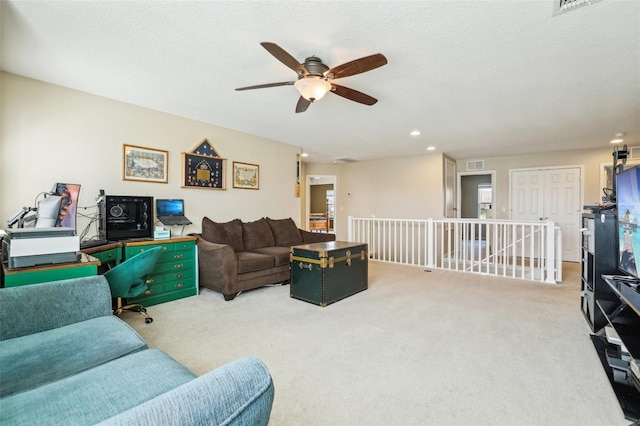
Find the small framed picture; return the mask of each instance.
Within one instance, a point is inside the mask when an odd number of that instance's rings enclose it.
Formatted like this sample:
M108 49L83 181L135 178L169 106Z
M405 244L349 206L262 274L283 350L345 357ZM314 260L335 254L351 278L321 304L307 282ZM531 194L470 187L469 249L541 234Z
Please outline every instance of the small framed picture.
M233 162L233 188L250 189L259 189L259 165L239 162Z
M142 181L147 182L164 183L168 183L168 151L123 144L123 180Z

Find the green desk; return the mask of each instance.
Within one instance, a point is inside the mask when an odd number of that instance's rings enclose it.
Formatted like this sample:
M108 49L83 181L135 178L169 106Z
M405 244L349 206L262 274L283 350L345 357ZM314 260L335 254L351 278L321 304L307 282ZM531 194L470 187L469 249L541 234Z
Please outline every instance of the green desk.
M76 262L40 266L9 269L6 263L2 263L2 287L13 287L59 280L83 277L97 275L100 260L84 253L81 253L80 261Z
M98 259L101 263L99 270L100 275L112 267L122 262L123 258L123 249L122 251L123 244L120 242L115 242L104 245L82 249L82 252Z

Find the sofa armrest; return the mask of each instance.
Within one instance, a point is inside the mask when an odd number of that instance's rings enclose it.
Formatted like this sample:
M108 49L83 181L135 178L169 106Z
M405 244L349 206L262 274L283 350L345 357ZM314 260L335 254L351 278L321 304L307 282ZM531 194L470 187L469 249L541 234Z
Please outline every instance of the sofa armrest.
M131 425L135 424L162 425L268 425L274 397L274 386L267 367L256 357L247 357L227 364L142 404L104 421L99 425Z
M322 242L328 242L337 240L335 234L315 232L312 232L301 229L299 229L301 235L302 235L304 244L308 244Z
M111 296L108 281L102 276L92 276L88 277L78 278L0 289L0 340L4 340L36 333L99 317L112 315Z
M196 243L198 247L198 259L199 277L200 285L209 288L220 291L224 293L231 293L233 286L237 280L238 270L237 257L235 252L232 247L228 245L215 243L206 240L196 234Z

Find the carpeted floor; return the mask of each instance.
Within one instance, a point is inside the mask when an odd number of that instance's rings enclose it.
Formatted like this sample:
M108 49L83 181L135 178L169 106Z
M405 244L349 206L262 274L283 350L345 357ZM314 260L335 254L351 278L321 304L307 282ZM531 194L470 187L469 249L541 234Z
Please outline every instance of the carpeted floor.
M153 347L159 347L199 375L245 355L257 355L271 370L276 392L270 425L627 425L589 337L589 328L579 308L579 264L565 264L564 282L557 285L444 271L370 262L369 289L324 308L290 298L288 286L271 286L247 292L226 303L220 294L205 289L197 296L148 308L155 321L148 326L139 316L130 313L124 317Z

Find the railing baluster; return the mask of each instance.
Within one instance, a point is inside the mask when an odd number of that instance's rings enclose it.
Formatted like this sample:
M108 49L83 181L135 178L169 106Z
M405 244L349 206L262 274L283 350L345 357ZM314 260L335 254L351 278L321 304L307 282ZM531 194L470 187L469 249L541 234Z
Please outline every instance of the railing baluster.
M439 268L466 272L533 280L551 283L560 281L562 276L561 249L562 242L561 229L552 222L524 222L501 220L458 219L422 220L363 218L348 217L347 231L349 240L368 244L370 257L374 260L434 268Z

